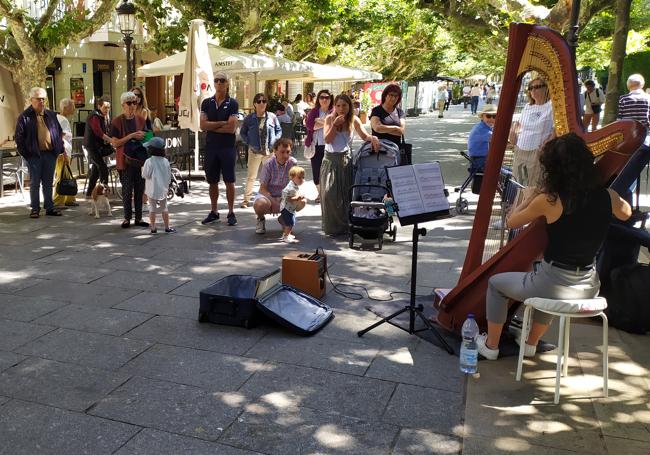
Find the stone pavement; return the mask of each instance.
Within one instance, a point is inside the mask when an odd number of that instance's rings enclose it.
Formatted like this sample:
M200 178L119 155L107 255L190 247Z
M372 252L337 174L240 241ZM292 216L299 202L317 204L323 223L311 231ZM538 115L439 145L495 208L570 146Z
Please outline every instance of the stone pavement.
M279 267L284 252L325 249L333 282L365 286L374 298L387 298L390 291L408 291L410 275L411 228L399 228L397 243L385 242L383 250L349 250L346 238L332 239L320 234L319 206L311 204L299 215L296 233L301 243L289 246L278 242L279 226L268 218L266 236L256 236L253 209L236 209L239 225L231 229L222 221L206 227L199 224L209 207L206 184L194 180L190 197L172 200L171 218L179 233L150 235L146 229L119 229L119 218L95 220L87 215L85 206L66 210L63 217L31 220L21 197L9 196L0 202L0 454L360 454L553 453L642 453L650 439L646 339L612 330L610 399L601 398L598 379L597 326L579 325L573 332L573 359L560 406L552 405L553 358L544 355L527 364L526 381L515 383L513 358L480 364L480 378L466 378L458 372L458 358L386 324L359 339L356 332L377 320L366 308L372 301L347 299L329 290L325 302L335 308L336 318L314 337L301 338L270 324L251 330L197 323L198 291L221 277L237 273L261 275ZM424 225L430 231L420 242L418 294L431 294L433 287L453 287L462 264L472 221L471 214ZM440 160L447 185L459 184L466 175L466 165L458 155L474 120L457 106L441 121L429 115L407 121L416 161ZM245 170L238 169L238 203Z

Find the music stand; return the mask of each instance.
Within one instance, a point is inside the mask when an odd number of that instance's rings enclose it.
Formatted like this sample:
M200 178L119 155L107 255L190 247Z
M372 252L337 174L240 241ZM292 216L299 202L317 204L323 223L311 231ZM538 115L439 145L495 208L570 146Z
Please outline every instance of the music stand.
M394 202L394 206L401 226L413 225L410 302L403 308L362 330L357 333L359 337L384 323L388 323L411 334L427 330L431 331L449 354L454 354L453 350L427 318L423 314L423 304L415 304L417 276L417 259L419 236L426 236L426 228L418 228L418 223L432 221L450 217L450 212L439 163L435 162L423 164L404 166L387 167L388 183ZM407 329L391 320L405 312L409 312L409 325ZM424 322L425 328L415 330L415 324L416 315Z

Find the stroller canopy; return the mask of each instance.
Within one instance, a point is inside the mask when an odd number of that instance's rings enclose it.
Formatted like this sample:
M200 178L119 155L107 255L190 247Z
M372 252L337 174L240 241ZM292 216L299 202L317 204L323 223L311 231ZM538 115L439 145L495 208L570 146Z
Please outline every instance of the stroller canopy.
M396 164L399 156L399 148L394 142L384 139L379 139L380 147L378 153L380 155L384 155L381 160L389 163L393 162ZM360 159L373 155L375 153L372 149L371 142L364 142L358 150L352 155L352 162L353 166L357 166Z

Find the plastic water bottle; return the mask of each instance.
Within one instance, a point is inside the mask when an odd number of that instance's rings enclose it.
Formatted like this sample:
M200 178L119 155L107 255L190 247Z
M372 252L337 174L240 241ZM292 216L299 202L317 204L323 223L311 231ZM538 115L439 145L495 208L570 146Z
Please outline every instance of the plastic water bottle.
M468 314L468 317L462 327L461 331L463 339L460 351L460 370L465 373L472 374L476 373L477 371L478 352L475 337L478 335L479 329L473 314Z

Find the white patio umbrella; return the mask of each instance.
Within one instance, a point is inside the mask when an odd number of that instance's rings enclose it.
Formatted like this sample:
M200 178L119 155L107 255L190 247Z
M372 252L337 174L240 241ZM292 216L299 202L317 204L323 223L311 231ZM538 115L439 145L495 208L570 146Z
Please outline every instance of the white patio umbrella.
M197 172L199 167L199 151L200 107L203 100L214 95L214 91L212 64L208 50L207 34L204 27L204 20L196 19L191 21L183 72L185 77L183 78L180 95L178 119L181 128L188 128L195 132L195 156L194 165Z
M486 78L486 76L482 74L476 74L467 78L470 80L485 80Z

